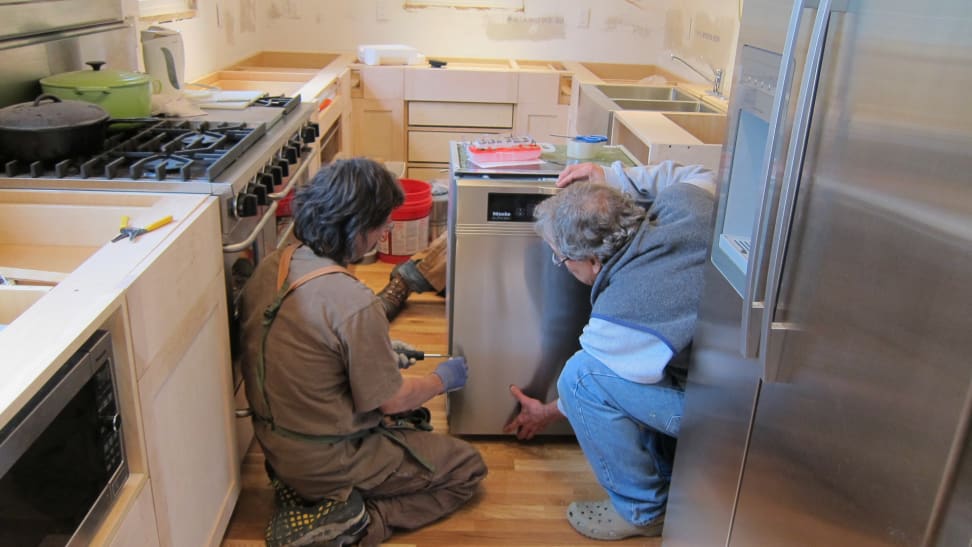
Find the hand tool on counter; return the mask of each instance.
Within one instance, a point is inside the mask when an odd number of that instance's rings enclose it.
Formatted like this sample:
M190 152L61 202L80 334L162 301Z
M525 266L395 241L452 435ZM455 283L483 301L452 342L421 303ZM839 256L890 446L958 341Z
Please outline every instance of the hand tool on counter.
M426 358L451 358L452 356L447 354L429 353L424 352L419 350L403 350L397 352L403 354L410 359L414 359L417 361L423 360Z
M111 242L117 242L127 237L129 240L134 242L137 237L141 235L155 230L170 223L173 219L171 215L168 215L144 227L133 227L129 226L130 219L127 215L122 217L118 235Z

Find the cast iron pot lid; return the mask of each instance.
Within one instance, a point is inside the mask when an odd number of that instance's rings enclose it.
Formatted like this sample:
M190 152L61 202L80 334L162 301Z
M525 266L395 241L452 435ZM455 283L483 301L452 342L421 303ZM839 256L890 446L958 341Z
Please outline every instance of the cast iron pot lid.
M104 122L110 118L109 113L96 104L81 101L63 100L53 95L45 94L39 96L32 102L16 104L0 110L0 128L18 130L47 129L73 127Z

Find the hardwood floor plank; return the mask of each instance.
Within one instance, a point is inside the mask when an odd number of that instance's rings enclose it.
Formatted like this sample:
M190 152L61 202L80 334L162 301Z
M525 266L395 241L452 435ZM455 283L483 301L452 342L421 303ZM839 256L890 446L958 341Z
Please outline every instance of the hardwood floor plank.
M476 497L453 515L416 531L397 533L384 547L586 547L605 544L584 537L573 530L566 519L566 508L573 500L604 499L606 495L597 483L576 441L570 437L550 437L524 442L503 436L463 436L479 449L490 471ZM264 530L272 512L273 494L263 468L264 459L258 445L254 442L242 465L242 492L222 543L223 547L262 547ZM445 353L448 342L444 298L431 294L415 294L410 297L404 310L391 324L391 338L402 340L428 353ZM379 262L373 264L354 266L353 273L376 292L387 282L392 265ZM432 413L432 423L436 431L447 432L446 397L440 395L426 405ZM620 547L638 546L659 547L661 538L630 538L610 543ZM441 359L430 359L419 363L405 371L405 375L423 375L432 371ZM509 396L504 392L496 397Z

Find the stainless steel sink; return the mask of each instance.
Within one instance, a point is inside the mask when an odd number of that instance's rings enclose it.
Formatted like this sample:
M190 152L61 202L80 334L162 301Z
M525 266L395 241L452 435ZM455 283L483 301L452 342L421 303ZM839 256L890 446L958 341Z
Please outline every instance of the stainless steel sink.
M605 84L581 84L579 94L576 127L577 134L590 134L611 135L614 111L633 110L667 112L686 112L708 114L723 114L717 108L703 102L696 96L691 95L681 89L671 86L616 85Z
M675 87L667 86L648 86L626 85L596 85L596 88L606 95L609 98L616 101L629 99L640 100L664 100L687 101L697 100L693 96Z
M718 110L699 101L693 100L629 100L615 99L614 102L621 110L637 110L667 112L687 112L718 113Z

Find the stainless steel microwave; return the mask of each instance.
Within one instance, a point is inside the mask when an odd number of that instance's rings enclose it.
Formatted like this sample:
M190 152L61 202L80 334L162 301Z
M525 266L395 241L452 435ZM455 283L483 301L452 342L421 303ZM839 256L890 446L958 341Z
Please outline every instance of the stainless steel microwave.
M111 338L108 332L98 330L56 373L10 422L0 430L0 546L22 546L87 545L113 504L128 475L114 375Z

